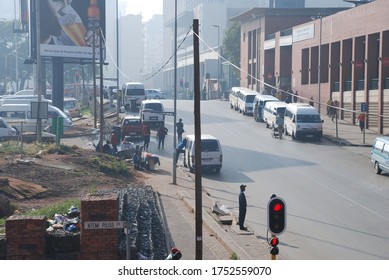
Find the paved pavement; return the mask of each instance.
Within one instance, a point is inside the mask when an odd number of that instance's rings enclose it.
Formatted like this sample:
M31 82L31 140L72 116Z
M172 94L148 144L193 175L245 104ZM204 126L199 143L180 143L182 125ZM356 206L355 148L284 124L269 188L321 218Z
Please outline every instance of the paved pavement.
M195 216L194 212L195 206L195 179L194 174L189 173L187 169L182 167L177 167L176 185L172 183L172 149L156 150L156 141L152 139L150 146L150 152L157 151L162 164L152 171L145 171L146 184L151 185L158 195L163 217L166 222L166 232L169 247L177 247L181 250L183 255L182 259L189 260L196 260ZM240 231L235 218L231 225L222 225L217 215L212 212L211 208L215 201L203 190L202 201L202 220L203 225L202 232L202 260L227 260L231 258L246 260L265 260L270 259L269 247L267 241L251 232L248 224L249 231ZM324 138L336 144L354 146L371 146L374 139L378 134L367 129L364 136L359 127L340 120L332 122L327 116L321 116L324 121L323 126ZM277 259L283 259L281 254Z

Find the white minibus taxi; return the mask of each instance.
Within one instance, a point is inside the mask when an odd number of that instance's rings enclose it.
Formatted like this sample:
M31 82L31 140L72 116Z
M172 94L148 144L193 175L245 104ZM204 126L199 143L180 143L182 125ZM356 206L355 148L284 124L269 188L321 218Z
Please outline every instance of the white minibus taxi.
M374 166L374 170L376 174L381 174L382 172L383 171L388 173L389 171L389 137L381 136L376 138L372 146L371 153L371 162L372 162Z
M275 97L271 95L267 95L259 94L255 96L254 101L254 109L253 116L255 121L259 122L263 122L264 120L264 108L267 102L272 102L281 101Z
M215 173L219 173L222 167L222 163L223 159L222 150L219 139L207 134L201 134L201 169L214 171ZM195 135L187 135L187 141L184 152L184 166L187 166L192 174L195 170Z
M36 132L37 120L32 118L31 109L31 104L5 104L0 107L0 116L8 123L19 131ZM49 127L51 127L53 118L62 117L63 119L64 130L68 129L72 126L72 122L66 114L62 111L56 107L48 105L47 119L42 119L42 129Z
M256 95L260 94L259 93L253 90L252 90L245 88L241 88L237 95L238 111L244 115L249 114L253 114L254 99Z
M264 121L267 128L274 128L275 126L277 114L280 114L281 117L283 117L285 112L285 109L287 105L287 103L280 101L278 102L267 102L264 108Z
M305 137L308 138L312 137L316 139L320 140L323 134L322 123L319 112L312 106L308 104L304 103L291 103L286 106L284 117L284 130L286 135L291 135L293 139L297 139Z
M122 100L124 107L125 105L126 110L130 109L134 111L137 107L139 107L142 101L146 99L145 88L143 84L142 83L132 82L128 82L123 84L122 91Z

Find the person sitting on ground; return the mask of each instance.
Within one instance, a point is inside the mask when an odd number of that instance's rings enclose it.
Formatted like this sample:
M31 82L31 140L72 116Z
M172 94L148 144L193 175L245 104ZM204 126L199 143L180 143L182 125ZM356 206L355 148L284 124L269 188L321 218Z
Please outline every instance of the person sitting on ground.
M108 140L106 140L106 142L103 146L103 153L107 154L111 154L112 156L112 149L110 145L110 141Z

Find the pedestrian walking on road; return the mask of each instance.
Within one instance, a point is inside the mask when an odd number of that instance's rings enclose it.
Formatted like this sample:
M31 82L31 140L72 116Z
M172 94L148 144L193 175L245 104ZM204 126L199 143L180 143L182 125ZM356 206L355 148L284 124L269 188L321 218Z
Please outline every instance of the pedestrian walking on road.
M240 185L239 204L239 224L240 230L247 230L247 227L244 226L244 223L247 210L247 203L245 193L246 185L242 184L243 185Z
M143 133L144 147L145 151L148 151L148 149L150 141L150 134L151 136L150 128L145 124L144 123L143 129Z
M161 147L161 145L163 150L164 148L164 141L168 131L168 129L162 124L158 130L157 132L158 144L158 149L162 148Z
M182 135L184 132L184 125L181 118L180 117L179 122L176 123L176 127L178 138L178 142L182 141Z

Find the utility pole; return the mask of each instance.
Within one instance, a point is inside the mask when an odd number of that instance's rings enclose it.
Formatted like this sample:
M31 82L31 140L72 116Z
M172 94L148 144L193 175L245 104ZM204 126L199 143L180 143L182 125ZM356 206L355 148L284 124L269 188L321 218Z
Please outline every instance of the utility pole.
M195 138L195 216L196 222L195 220L196 234L195 232L196 240L196 260L202 260L203 254L202 256L203 251L202 248L203 244L202 223L202 192L201 157L201 135L200 92L200 73L199 44L199 20L194 18L193 23L193 34L194 32L193 41L194 69L194 104Z
M42 119L41 121L39 110L42 99L41 92L42 92L41 87L41 65L40 44L40 1L36 0L35 0L36 18L36 57L35 84L34 89L35 87L35 93L38 97L38 104L37 133L36 137L38 143L42 142Z
M173 125L174 131L173 136L174 134L173 145L173 184L176 184L176 152L177 154L176 147L177 147L176 140L176 125L177 119L176 121L177 115L177 0L175 0L175 21L174 42L174 108Z

